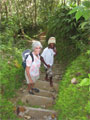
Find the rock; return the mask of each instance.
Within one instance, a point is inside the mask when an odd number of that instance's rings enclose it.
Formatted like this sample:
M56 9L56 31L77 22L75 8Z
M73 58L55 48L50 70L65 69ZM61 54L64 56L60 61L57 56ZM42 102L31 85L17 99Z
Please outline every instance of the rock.
M8 64L11 64L10 60L9 62L8 60Z
M26 115L23 117L27 120L31 119L31 116Z
M71 83L73 84L77 84L77 82L76 78L72 78Z

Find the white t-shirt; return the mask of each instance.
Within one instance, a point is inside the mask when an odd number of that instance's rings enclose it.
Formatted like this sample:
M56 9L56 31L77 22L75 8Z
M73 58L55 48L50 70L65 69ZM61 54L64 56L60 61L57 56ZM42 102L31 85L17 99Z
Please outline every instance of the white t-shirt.
M31 58L30 54L26 60L26 66L30 67L30 71L29 71L31 76L33 76L31 77L39 76L39 72L40 66L41 65L40 56L37 57L37 56L33 54L34 60L32 63L32 56ZM39 57L39 58L38 59L38 57Z
M43 51L41 55L46 63L47 64L51 66L52 66L54 62L54 58L55 52L54 53L53 49L46 47ZM44 66L47 68L47 66L45 64Z

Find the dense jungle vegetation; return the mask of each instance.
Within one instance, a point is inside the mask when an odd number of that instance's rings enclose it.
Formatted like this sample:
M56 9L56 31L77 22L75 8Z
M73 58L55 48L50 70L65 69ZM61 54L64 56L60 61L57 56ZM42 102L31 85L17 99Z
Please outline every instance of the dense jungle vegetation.
M2 0L0 3L0 120L21 120L16 115L14 109L14 104L9 100L15 96L16 92L19 88L23 86L24 76L24 70L22 66L22 62L21 53L26 49L31 48L31 40L35 39L39 40L39 35L45 31L46 39L44 45L46 47L48 38L52 36L56 37L57 44L56 45L58 53L55 60L59 62L57 63L65 64L65 71L63 75L62 79L59 83L59 91L58 96L55 107L59 112L58 116L58 120L90 120L90 1L84 0ZM72 83L72 79L74 79L76 83Z

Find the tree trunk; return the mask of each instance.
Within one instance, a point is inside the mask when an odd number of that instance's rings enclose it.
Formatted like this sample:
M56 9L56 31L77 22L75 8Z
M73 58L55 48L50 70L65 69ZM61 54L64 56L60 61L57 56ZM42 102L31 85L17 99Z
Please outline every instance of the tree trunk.
M64 1L64 7L65 5L65 0Z
M36 0L34 0L35 6L35 25L36 27L36 23L37 11Z
M6 18L8 21L8 11L6 3L4 2L5 8Z
M1 22L2 14L2 3L0 1L0 20Z
M81 0L77 0L77 6L79 6L81 2Z

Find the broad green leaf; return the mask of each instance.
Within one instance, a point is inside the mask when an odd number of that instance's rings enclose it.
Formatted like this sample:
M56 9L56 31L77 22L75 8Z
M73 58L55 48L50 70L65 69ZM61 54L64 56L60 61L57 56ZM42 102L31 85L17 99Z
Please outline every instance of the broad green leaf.
M77 13L75 15L76 20L78 20L83 14L83 12L81 11L77 11Z
M90 50L87 50L86 54L90 55Z
M77 12L78 8L79 7L76 7L72 9L68 14L71 14Z
M88 74L89 78L90 80L90 74Z
M90 79L88 78L84 78L86 79L83 79L79 85L80 86L86 86L90 85Z
M90 10L84 10L83 13L83 17L86 19L84 20L88 20L90 17Z

